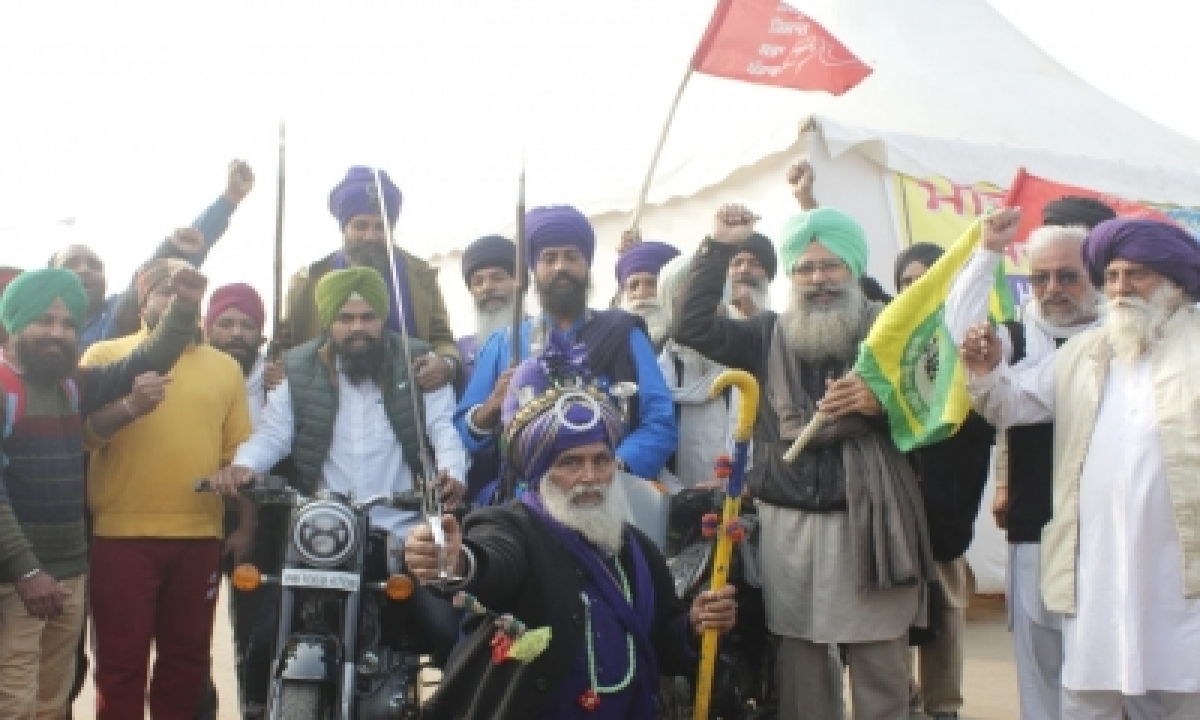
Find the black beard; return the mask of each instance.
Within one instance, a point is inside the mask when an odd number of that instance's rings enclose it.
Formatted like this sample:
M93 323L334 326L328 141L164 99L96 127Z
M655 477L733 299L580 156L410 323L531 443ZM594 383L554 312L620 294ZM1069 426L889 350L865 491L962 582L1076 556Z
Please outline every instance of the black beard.
M577 318L582 317L586 309L588 281L577 278L564 271L558 273L545 285L538 283L536 288L540 305L545 312L557 318ZM566 280L570 284L565 289L554 286L561 280Z
M331 340L333 353L340 362L340 370L354 385L358 385L367 380L375 380L381 377L381 372L384 366L385 359L384 346L382 340L364 335L359 334L346 337L347 344L350 340L365 339L369 344L365 347L353 349L336 341Z
M220 344L213 342L209 342L213 347L227 354L237 361L242 368L245 377L249 377L258 360L255 350L247 343L239 339L235 339L224 344Z
M59 383L73 373L77 367L79 356L78 345L71 341L48 339L32 340L18 336L15 340L15 352L25 376L34 383L40 385L53 385ZM46 351L52 347L59 349L59 354L51 354Z
M390 269L387 248L384 241L361 241L345 247L345 254L350 263L356 266L374 267L385 279L390 277Z

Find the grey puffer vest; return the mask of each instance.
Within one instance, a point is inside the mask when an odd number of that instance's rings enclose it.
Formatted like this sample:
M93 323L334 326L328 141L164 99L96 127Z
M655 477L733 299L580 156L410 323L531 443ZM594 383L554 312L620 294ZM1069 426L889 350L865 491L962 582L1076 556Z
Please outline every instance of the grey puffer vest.
M311 495L317 488L317 482L331 446L338 406L337 385L334 381L333 368L322 349L328 340L322 336L286 352L283 358L292 404L295 427L292 450L295 473L292 485L301 493ZM397 337L389 333L386 337L386 347L390 361L385 369L386 377L382 384L384 409L403 452L404 458L416 478L422 473L418 432L424 432L423 397L416 404L421 417L414 418L414 407L409 395L410 391L421 392L410 376L411 360L403 356L403 348ZM430 345L410 337L409 344L414 357L429 352Z

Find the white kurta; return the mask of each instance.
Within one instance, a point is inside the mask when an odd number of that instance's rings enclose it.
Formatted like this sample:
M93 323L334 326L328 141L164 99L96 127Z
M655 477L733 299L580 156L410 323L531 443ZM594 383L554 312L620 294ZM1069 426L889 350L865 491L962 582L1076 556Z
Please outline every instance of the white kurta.
M373 495L406 490L412 488L412 475L383 406L382 393L373 381L355 385L338 371L338 406L329 453L322 467L320 487L362 500ZM286 380L269 394L266 407L250 438L240 446L232 464L248 467L257 472L266 472L291 451L295 427L290 391ZM453 422L455 399L451 387L446 386L424 395L426 430L439 468L461 482L466 476L467 456ZM371 523L403 538L420 519L416 513L378 507L372 510Z
M1144 358L1133 367L1115 360L1111 364L1081 476L1078 572L1078 615L1064 617L1064 686L1073 690L1110 690L1133 696L1153 691L1200 693L1200 600L1185 599L1182 587L1182 552L1159 442L1150 362Z

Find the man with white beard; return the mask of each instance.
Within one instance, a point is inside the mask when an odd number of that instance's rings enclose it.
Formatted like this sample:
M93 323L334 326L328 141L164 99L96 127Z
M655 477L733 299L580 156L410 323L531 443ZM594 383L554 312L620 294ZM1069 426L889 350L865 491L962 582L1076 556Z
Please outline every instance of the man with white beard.
M695 668L699 634L708 629L724 631L732 627L736 613L733 587L701 593L688 608L677 598L667 564L647 536L625 522L624 496L614 479L617 466L616 449L626 431L621 412L581 360L581 349L554 333L545 352L522 363L513 374L502 410L505 461L532 484L516 503L481 509L469 515L461 532L454 516L443 516L446 535L445 559L456 575L465 579L460 588L495 615L470 621L469 631L446 666L444 680L423 710L423 717L463 720L583 720L653 720L660 674L683 674ZM493 621L501 613L530 629L549 628L548 646L521 660L509 657ZM428 525L412 532L404 548L405 568L420 580L438 577L439 553Z
M729 261L728 270L728 278L732 294L726 309L730 317L745 319L770 310L769 288L777 273L777 261L774 246L769 238L760 233L754 232L741 243L739 250Z
M464 385L469 382L476 363L478 351L494 332L511 327L515 300L516 282L515 272L516 254L515 242L498 235L488 235L475 240L464 249L462 260L463 278L475 304L476 310L475 333L459 338L456 342L464 368Z
M658 295L658 284L659 274L664 265L679 255L679 251L669 244L656 241L644 241L634 245L620 255L617 262L615 272L620 292L620 307L627 312L637 315L646 323L647 331L656 351L661 349L669 328L666 313Z
M1049 422L1013 428L998 435L998 456L1006 459L1007 471L998 469L993 510L998 525L1007 532L1009 551L1007 596L1010 628L1013 634L1022 720L1060 717L1062 652L1061 619L1047 610L1041 599L1039 583L1039 558L1042 530L1052 516L1053 424ZM1032 298L1022 309L1022 324L1007 324L998 330L1005 361L1017 370L1039 363L1072 337L1098 325L1099 294L1089 280L1080 249L1088 229L1116 215L1105 205L1095 200L1067 197L1047 204L1043 211L1043 226L1033 231L1027 240ZM945 305L945 323L955 343L960 344L971 327L988 319L988 303L997 268L1003 263L1016 212L1003 210L984 221L982 245L955 279Z
M1041 589L1046 609L1063 617L1062 719L1067 720L1119 720L1124 712L1131 718L1200 718L1200 653L1195 652L1200 627L1200 498L1194 473L1200 461L1197 417L1200 412L1200 374L1192 369L1200 342L1200 312L1192 305L1200 295L1200 247L1185 229L1152 220L1121 218L1103 222L1089 233L1082 250L1088 273L1107 298L1107 315L1100 326L1076 335L1057 351L1031 366L1011 368L1001 362L1003 353L998 337L985 325L971 329L963 343L963 358L972 375L967 385L978 411L999 427L1054 420L1053 515L1042 535Z
M717 214L712 235L701 243L688 278L675 335L676 341L721 364L754 374L762 390L747 481L760 510L763 587L769 630L779 637L780 718L826 720L840 713L837 669L829 663L829 646L841 645L847 655L855 719L900 720L908 717L907 645L909 626L926 624L926 584L935 577L920 492L911 464L893 444L883 408L860 378L845 375L854 363L856 351L882 306L865 300L858 281L868 261L868 247L863 229L851 217L829 207L799 214L784 225L779 261L792 279L792 302L784 313L765 312L745 320L721 317L717 313L729 260L750 235L757 217L741 206L726 205ZM819 408L832 419L793 463L782 456Z

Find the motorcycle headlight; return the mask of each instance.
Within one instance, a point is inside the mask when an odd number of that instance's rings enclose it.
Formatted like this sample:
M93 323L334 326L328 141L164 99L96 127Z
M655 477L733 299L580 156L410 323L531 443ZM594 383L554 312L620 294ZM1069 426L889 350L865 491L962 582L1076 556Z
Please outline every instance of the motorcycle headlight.
M348 509L333 503L318 502L311 504L299 511L293 525L293 545L308 564L325 567L339 565L345 562L355 549L358 540L355 519Z

